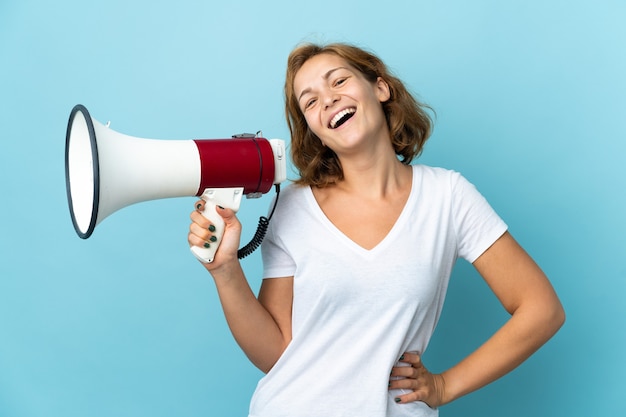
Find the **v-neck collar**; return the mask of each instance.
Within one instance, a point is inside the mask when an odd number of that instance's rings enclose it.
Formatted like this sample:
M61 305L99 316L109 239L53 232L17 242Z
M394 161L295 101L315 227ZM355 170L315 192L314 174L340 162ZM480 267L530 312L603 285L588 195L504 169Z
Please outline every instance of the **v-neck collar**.
M403 229L409 215L410 207L412 207L417 193L417 169L412 165L412 182L409 195L401 212L394 224L387 234L372 249L367 249L357 243L350 238L343 232L328 218L319 205L310 186L305 188L305 195L316 216L320 219L320 221L348 247L354 251L364 256L372 255L382 250L389 245L389 241L393 241L394 236Z

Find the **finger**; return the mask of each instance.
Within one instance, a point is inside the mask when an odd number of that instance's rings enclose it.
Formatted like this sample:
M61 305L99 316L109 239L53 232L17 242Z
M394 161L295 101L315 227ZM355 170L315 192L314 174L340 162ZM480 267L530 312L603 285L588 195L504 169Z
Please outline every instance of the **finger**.
M435 388L430 386L424 380L410 379L405 380L399 380L397 384L391 384L392 386L397 385L397 389L409 390L412 392L397 396L394 400L398 403L405 403L419 401L427 403L431 408L434 405L430 403L434 401Z
M194 222L192 222L189 227L189 232L203 239L208 239L212 233L214 229L215 228L212 228L210 223L208 221L209 226L204 225L206 224L201 224Z
M200 199L201 200L197 200L194 204L194 208L198 211L200 212L204 211L206 202L204 200Z
M414 352L406 352L399 358L398 362L406 363L410 364L415 367L420 366L422 366L421 357L418 353Z
M405 403L419 401L426 403L430 408L435 408L441 405L444 394L445 385L441 376L442 375L431 375L431 378L423 376L415 379L400 380L394 383L389 383L392 390L395 386L399 389L408 389L413 391L403 395L402 394L393 399L398 403Z
M212 243L208 240L204 240L199 238L198 237L193 235L189 235L188 240L189 245L201 248L210 248Z
M220 206L216 206L216 212L221 216L224 221L225 227L228 229L232 229L241 230L241 224L236 215L235 211L229 208L225 208Z
M195 209L197 210L192 211L190 215L190 218L193 220L202 219L200 218L205 218L202 213L203 213L203 210L199 209ZM199 202L198 205L201 205ZM204 208L203 206L202 208Z
M422 364L420 360L411 359L412 362L408 362L409 359L404 359L404 361L399 361L400 365L398 365L392 368L392 375L395 376L409 377L414 378L423 373L428 371Z
M232 209L228 208L225 208L221 206L217 205L216 207L216 211L225 221L226 223L226 220L230 220L235 217L235 213Z
M193 211L190 215L190 218L192 222L192 224L197 224L200 228L208 230L212 232L216 231L215 230L215 226L213 226L210 220L205 217L202 213L197 211Z
M392 368L391 375L393 377L398 377L411 378L415 376L416 374L416 369L410 366L400 366Z
M392 390L398 389L411 390L411 391L416 389L419 387L419 383L417 379L407 378L402 378L400 379L391 379L389 382L389 389Z
M426 393L422 390L415 390L413 392L398 396L394 398L395 403L404 404L412 402L419 401L424 402L431 407L427 402L427 397Z
M204 246L199 244L201 240L201 242L214 242L218 239L213 235L215 229L208 221L204 224L208 224L208 226L202 225L198 223L194 222L191 223L189 229L189 240L191 244L193 240L194 246Z

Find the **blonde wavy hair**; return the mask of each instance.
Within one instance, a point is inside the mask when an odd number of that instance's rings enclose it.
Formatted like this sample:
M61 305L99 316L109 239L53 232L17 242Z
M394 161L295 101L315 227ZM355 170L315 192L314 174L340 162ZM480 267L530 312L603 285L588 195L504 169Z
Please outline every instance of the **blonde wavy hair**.
M318 137L309 128L294 91L294 79L296 74L306 61L319 54L334 54L342 58L351 66L361 72L366 79L373 83L380 77L389 85L390 99L382 104L383 109L390 132L392 145L401 162L408 165L420 154L426 141L431 133L433 121L428 111L433 111L430 107L416 100L409 92L401 80L393 76L381 59L370 52L350 44L338 43L323 45L307 43L295 48L289 55L284 89L286 118L291 135L291 154L292 160L301 177L294 182L300 185L325 187L343 179L343 171L337 155L330 149L322 144Z

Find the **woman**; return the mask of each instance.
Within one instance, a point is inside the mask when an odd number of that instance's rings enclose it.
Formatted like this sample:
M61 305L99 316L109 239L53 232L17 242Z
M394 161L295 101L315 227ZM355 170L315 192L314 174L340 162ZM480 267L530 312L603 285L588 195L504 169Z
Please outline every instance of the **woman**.
M344 43L322 46L306 44L295 49L289 57L285 87L287 119L292 136L291 156L301 178L283 191L263 246L264 279L257 298L250 289L237 258L241 226L231 210L220 210L227 228L213 263L204 265L214 278L227 320L235 339L253 363L268 374L260 381L251 403L250 417L346 416L437 416L437 408L485 385L512 370L548 340L564 322L564 311L546 276L507 231L507 227L473 186L455 171L409 164L420 152L431 131L431 121L425 110L375 55ZM458 364L440 374L430 373L421 360L441 311L451 270L458 256L471 262L512 316L490 339ZM210 224L197 210L193 212L188 240L191 245L200 246L211 240Z

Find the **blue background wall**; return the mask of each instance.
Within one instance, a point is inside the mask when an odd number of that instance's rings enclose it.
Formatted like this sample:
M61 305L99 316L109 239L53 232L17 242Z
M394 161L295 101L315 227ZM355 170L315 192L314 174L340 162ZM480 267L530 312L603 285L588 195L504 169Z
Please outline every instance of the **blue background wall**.
M561 332L523 366L501 380L442 409L441 416L625 416L626 274L625 167L626 141L626 4L620 0L558 1L329 1L297 3L290 1L83 1L1 0L0 5L0 191L0 415L9 417L192 416L244 416L259 374L235 345L224 321L211 279L189 253L185 237L194 197L138 203L107 218L86 242L75 235L67 208L64 177L64 138L68 115L75 103L85 104L95 118L124 133L147 138L176 139L227 137L234 133L262 130L269 137L289 138L282 112L282 85L287 54L299 41L349 41L375 50L438 115L436 129L420 162L459 170L478 186L509 224L512 232L548 273L567 310L568 320ZM506 314L471 267L461 262L455 271L442 320L425 358L431 369L440 372L471 351L506 319ZM270 203L270 194L257 201L245 201L240 213L248 236ZM260 285L259 253L243 261L253 287Z

